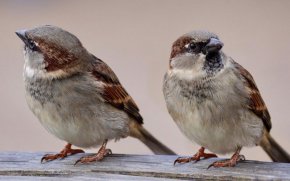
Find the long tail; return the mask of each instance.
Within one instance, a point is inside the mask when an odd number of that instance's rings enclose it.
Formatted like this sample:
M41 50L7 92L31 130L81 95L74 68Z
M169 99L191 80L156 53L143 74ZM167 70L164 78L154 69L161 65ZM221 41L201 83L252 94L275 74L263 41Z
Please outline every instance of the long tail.
M269 133L270 132L265 132L265 133L262 140L260 144L261 146L264 150L274 162L281 162L290 163L290 155L274 140Z
M146 130L142 125L136 124L132 124L131 127L131 136L136 138L138 139L146 145L154 154L161 155L176 155L176 153L174 152L166 146L159 141Z

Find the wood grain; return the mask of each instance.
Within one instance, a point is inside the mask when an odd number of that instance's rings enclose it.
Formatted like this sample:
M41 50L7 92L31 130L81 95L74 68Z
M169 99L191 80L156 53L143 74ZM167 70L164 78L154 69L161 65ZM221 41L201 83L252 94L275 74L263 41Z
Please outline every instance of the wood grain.
M219 159L202 160L202 161L196 163L178 164L173 167L173 163L177 156L155 155L129 155L113 154L103 160L104 161L84 165L80 164L75 166L73 165L75 161L86 154L74 155L62 160L58 160L41 164L40 159L45 153L40 152L34 153L12 152L0 152L0 180L163 180L167 179L172 180L183 179L181 180L204 179L233 180L290 180L290 164L284 163L277 163L253 161L245 161L232 168L211 168L207 171L207 166L214 161Z

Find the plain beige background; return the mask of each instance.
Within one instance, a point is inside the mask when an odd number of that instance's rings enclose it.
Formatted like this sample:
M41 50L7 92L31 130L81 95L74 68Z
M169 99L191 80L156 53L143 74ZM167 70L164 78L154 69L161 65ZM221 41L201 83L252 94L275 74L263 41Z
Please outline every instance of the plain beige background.
M223 50L250 71L254 77L271 114L273 126L272 134L284 148L290 152L289 132L290 126L289 114L290 108L289 102L290 74L290 1L252 1L235 1L225 0L221 1L149 0L134 0L68 1L9 0L0 2L0 76L1 80L0 95L0 151L60 151L65 143L46 132L27 107L24 96L24 87L22 78L23 58L22 52L23 44L14 33L18 29L35 27L39 25L48 24L56 25L68 30L77 36L88 50L109 64L128 91L138 104L145 121L145 127L166 144L180 154L189 155L197 152L198 146L193 144L183 136L167 112L162 93L162 81L164 73L167 69L171 45L173 41L181 35L195 29L205 29L217 33L225 45ZM115 143L111 141L108 146L116 153L152 154L149 150L135 139L128 138ZM264 160L269 160L260 147L242 150L247 159ZM94 149L89 152L98 151Z

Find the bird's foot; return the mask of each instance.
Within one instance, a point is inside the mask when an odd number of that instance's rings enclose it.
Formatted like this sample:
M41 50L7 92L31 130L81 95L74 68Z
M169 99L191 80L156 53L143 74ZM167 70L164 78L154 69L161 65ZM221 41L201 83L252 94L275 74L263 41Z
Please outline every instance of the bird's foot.
M208 158L217 157L217 155L212 153L206 153L204 152L205 148L203 147L201 147L197 153L191 157L181 157L177 158L174 162L174 166L177 163L187 163L193 161L197 162L198 161L202 158L206 159Z
M67 144L65 147L60 153L56 154L47 154L42 157L41 162L42 164L44 161L49 162L47 161L52 161L58 159L62 159L70 155L73 155L79 153L84 153L84 151L80 149L71 149L71 144Z
M213 163L208 166L208 170L211 167L232 167L236 166L236 165L239 161L243 161L245 160L245 156L244 155L240 155L239 152L241 151L237 151L231 158L231 159L226 160L222 161L217 161Z
M88 163L98 161L100 161L105 157L110 154L112 154L112 151L110 149L106 149L106 146L107 140L106 140L101 147L98 152L99 153L89 156L87 156L83 157L76 161L74 165L78 164L79 163Z

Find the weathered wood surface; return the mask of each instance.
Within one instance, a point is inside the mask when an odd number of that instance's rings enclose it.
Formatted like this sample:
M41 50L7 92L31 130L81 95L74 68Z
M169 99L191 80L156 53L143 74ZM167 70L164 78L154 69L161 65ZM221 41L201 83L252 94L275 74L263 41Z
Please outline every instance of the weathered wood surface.
M85 154L74 155L62 160L58 160L41 164L40 160L44 153L1 152L0 155L0 180L163 180L168 179L172 180L183 179L181 180L206 179L235 180L290 180L290 164L252 161L245 161L232 168L211 168L207 170L208 165L217 159L202 160L196 163L178 164L173 167L173 163L177 156L167 156L163 155L159 156L155 155L128 155L114 154L107 157L101 162L97 162L83 165L81 164L74 166L74 162Z

